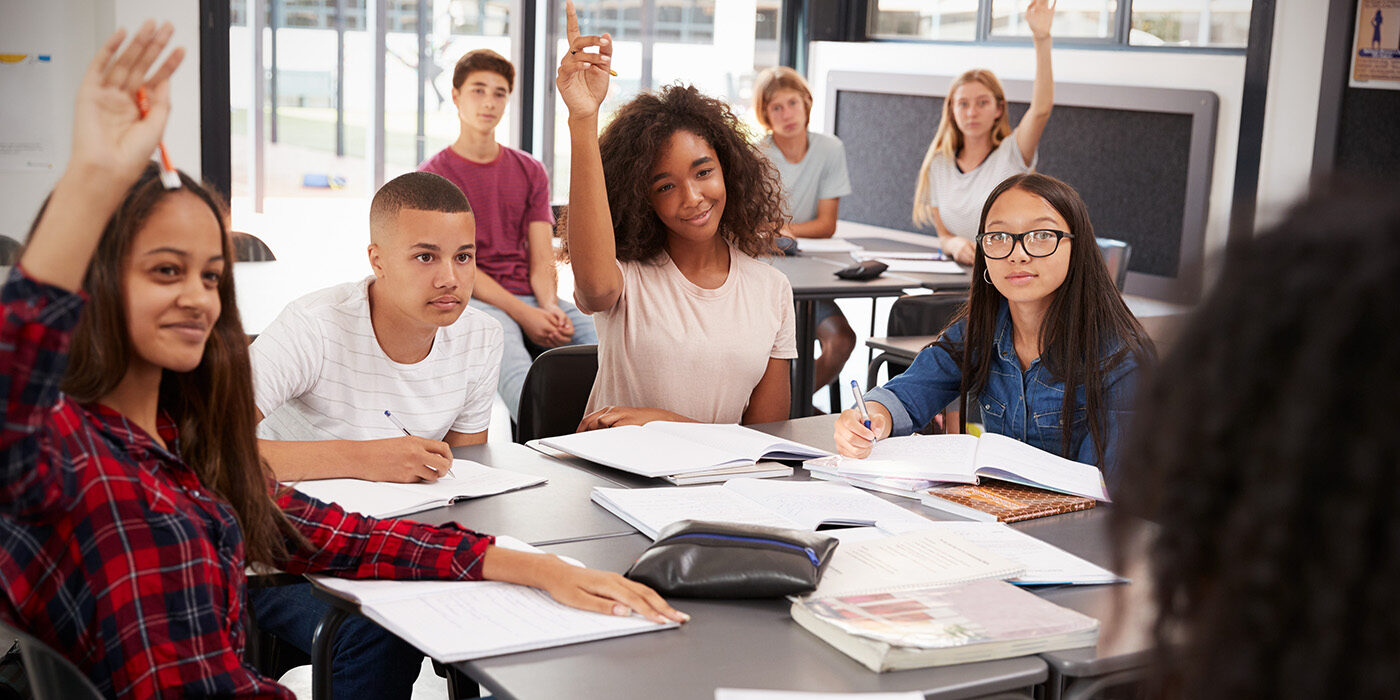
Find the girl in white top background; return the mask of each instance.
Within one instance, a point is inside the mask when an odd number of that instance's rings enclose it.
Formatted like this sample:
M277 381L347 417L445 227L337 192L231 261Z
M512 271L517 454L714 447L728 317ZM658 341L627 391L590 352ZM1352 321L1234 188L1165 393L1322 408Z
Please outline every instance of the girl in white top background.
M569 111L571 170L569 209L561 223L575 279L575 299L580 309L594 316L599 338L599 369L580 430L667 420L746 424L787 419L790 411L789 360L796 356L793 298L786 276L755 258L772 252L773 239L785 222L780 179L772 164L747 139L730 107L687 86L675 85L639 95L618 109L600 137L598 108L608 92L612 45L611 36L580 36L573 2L566 4L569 51L561 60L556 85Z
M919 225L935 227L943 250L961 264L972 265L975 251L974 242L981 211L989 193L1008 176L1034 171L1038 144L1053 107L1053 87L1050 30L1056 3L1052 0L1031 0L1024 16L1032 34L1036 63L1032 98L1028 109L1013 133L1001 84L993 73L984 69L969 70L953 81L944 102L939 127L920 168L913 206L913 221Z

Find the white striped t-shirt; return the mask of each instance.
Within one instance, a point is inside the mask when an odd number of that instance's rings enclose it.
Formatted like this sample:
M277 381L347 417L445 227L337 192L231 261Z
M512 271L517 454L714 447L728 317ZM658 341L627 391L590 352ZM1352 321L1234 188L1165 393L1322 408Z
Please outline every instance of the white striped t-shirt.
M387 408L415 435L441 441L449 430L474 434L487 429L502 356L503 334L499 323L484 312L468 307L454 324L438 329L430 353L422 360L408 365L392 361L379 346L369 316L368 288L375 278L371 276L362 281L346 283L312 293L290 303L250 347L256 404L265 417L258 429L259 438L292 441L331 440L373 440L403 435L383 413Z

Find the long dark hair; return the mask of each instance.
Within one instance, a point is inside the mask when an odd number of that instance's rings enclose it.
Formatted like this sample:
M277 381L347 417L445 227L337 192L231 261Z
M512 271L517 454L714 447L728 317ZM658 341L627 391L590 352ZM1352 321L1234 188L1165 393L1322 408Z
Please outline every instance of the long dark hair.
M273 565L287 556L287 538L304 541L270 496L271 473L257 451L255 408L247 343L236 302L232 269L234 254L221 201L199 183L180 172L182 189L202 199L219 222L223 253L229 267L218 283L221 311L206 343L202 360L193 371L182 373L167 370L162 373L159 406L174 419L180 434L180 457L196 472L202 483L232 504L244 535L248 561ZM135 353L126 320L123 267L136 234L168 192L161 184L157 164L149 163L107 223L82 284L89 300L75 329L62 390L78 403L92 403L113 392L125 375Z
M600 136L599 143L618 259L625 261L651 260L664 250L668 233L648 200L649 184L646 176L674 133L686 130L702 138L715 150L723 175L727 198L719 226L719 235L742 252L754 256L772 254L774 237L787 221L778 172L745 135L743 123L723 101L705 95L691 85L668 85L656 93L644 92L619 108ZM559 220L567 254L567 213Z
M1063 456L1071 457L1071 430L1077 387L1084 387L1086 420L1097 453L1102 461L1107 440L1102 376L1132 356L1141 365L1152 362L1156 354L1152 343L1122 299L1102 260L1085 203L1074 188L1055 178L1035 172L1009 177L994 189L984 204L978 227L979 234L985 231L987 216L994 202L1007 191L1017 189L1040 197L1058 212L1074 235L1066 278L1056 292L1039 331L1042 364L1065 388L1061 415ZM965 341L959 345L938 341L958 361L961 371L961 396L962 430L966 432L967 396L985 391L992 366L997 318L1005 297L991 284L985 282L986 260L978 245L972 272L973 282L967 303L950 322L966 321Z
M1279 227L1230 251L1216 286L1181 332L1153 379L1140 391L1135 424L1126 441L1114 532L1126 533L1134 515L1156 521L1148 549L1156 609L1157 677L1148 685L1173 698L1394 698L1400 679L1400 612L1395 605L1394 582L1400 578L1400 431L1394 426L1400 381L1394 361L1400 340L1400 206L1392 191L1364 194L1354 186L1315 197L1293 211ZM1127 542L1119 541L1120 563Z

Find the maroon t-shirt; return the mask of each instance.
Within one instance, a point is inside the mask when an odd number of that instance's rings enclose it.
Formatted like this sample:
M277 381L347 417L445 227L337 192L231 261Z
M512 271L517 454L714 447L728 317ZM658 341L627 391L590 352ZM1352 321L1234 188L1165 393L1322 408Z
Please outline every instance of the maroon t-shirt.
M496 159L489 163L477 163L460 156L448 146L419 166L418 170L440 175L456 184L467 197L475 218L478 269L488 275L505 289L516 295L530 295L528 233L530 223L540 221L552 224L554 220L549 200L548 180L543 165L527 153L502 145Z

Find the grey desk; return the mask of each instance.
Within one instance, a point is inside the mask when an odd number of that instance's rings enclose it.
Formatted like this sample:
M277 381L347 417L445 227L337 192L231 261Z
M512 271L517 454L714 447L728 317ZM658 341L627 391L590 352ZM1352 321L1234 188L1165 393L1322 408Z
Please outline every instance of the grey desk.
M485 445L454 448L454 456L495 467L546 477L547 484L489 497L462 501L449 506L407 516L411 519L430 524L454 522L481 532L510 535L534 545L635 533L634 528L589 501L589 495L594 486L615 486L620 485L600 475L579 470L515 443L494 443Z
M972 698L1018 691L1028 698L1030 689L1048 678L1046 664L1034 657L876 674L791 622L785 600L731 601L673 600L677 607L692 615L692 621L678 629L460 663L456 667L503 700L568 697L593 698L653 698L712 700L717 687L759 688L835 692L919 691L929 698ZM640 534L624 537L547 546L546 551L575 557L594 567L623 572L650 542Z
M866 387L867 389L878 386L878 373L881 366L893 360L898 360L906 364L911 363L917 354L925 347L937 339L936 335L874 337L867 339L866 345L873 350L877 350L881 352L869 361Z
M772 258L771 263L787 277L792 287L796 309L796 328L797 358L793 370L791 416L798 417L810 415L814 378L815 302L842 298L872 298L899 296L907 289L921 286L919 281L903 275L886 274L873 280L863 281L844 280L835 276L835 271L845 265L834 260L813 256Z

